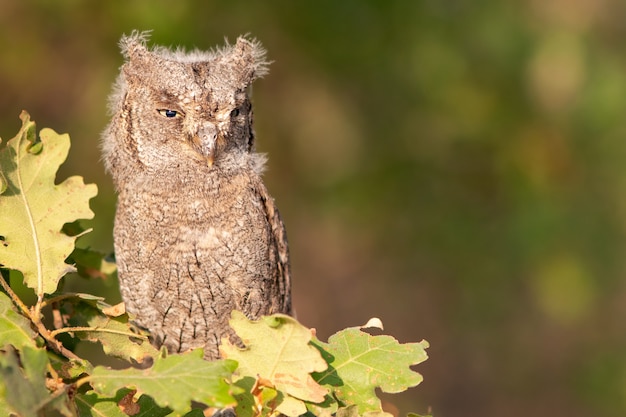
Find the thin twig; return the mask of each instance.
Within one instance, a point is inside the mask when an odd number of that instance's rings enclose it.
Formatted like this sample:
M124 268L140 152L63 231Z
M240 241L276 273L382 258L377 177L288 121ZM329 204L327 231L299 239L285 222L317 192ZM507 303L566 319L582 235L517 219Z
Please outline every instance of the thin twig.
M50 335L50 331L42 324L40 317L40 309L35 308L35 310L31 311L14 292L4 278L0 278L0 284L12 300L29 319L36 328L38 333L43 337L46 342L53 350L69 359L74 359L80 361L84 360L64 347L61 342L55 339Z
M15 293L3 277L0 277L0 284L7 293L12 300L32 322L32 319L31 313L29 309Z

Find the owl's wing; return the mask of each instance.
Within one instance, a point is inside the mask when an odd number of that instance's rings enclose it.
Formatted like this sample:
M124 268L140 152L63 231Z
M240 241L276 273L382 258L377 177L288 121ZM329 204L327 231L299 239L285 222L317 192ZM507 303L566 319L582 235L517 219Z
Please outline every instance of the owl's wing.
M262 202L265 208L265 212L276 244L278 258L279 280L279 287L282 297L281 313L293 315L291 299L291 282L288 243L285 228L281 217L273 199L269 194L264 184L260 180L257 189Z

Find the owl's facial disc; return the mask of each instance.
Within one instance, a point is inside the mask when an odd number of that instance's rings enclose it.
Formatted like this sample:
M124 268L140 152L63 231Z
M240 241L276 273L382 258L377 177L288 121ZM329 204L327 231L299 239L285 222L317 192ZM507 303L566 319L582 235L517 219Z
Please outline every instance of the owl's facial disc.
M199 129L196 136L193 139L193 141L199 151L206 158L209 168L213 165L216 155L218 136L218 129L216 125L206 121Z

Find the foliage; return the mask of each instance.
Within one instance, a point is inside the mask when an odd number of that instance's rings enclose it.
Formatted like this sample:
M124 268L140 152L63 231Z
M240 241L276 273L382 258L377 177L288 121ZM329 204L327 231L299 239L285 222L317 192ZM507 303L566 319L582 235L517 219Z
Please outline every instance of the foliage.
M29 120L29 115L23 112L21 118L23 123L22 128L16 137L8 142L7 146L0 155L0 162L3 167L3 180L6 184L3 191L3 202L0 208L0 216L11 220L3 224L3 236L4 243L0 248L3 266L13 269L19 269L23 274L25 283L35 290L39 301L46 294L54 292L61 277L73 271L73 267L64 262L74 248L74 242L77 236L69 236L61 231L63 225L79 219L93 218L93 213L89 208L89 199L97 194L97 187L92 184L85 187L81 177L72 177L57 185L53 183L58 166L66 159L70 144L68 135L58 135L49 129L42 129L38 141L35 132L35 124Z
M96 194L96 185L85 185L80 177L73 177L55 185L54 178L69 149L69 137L44 128L37 137L34 124L23 111L21 130L0 151L0 266L2 270L0 301L0 414L22 417L50 415L73 416L201 416L203 408L233 407L237 415L243 417L284 415L294 417L307 413L351 417L385 415L374 388L387 392L400 392L421 382L422 377L409 368L426 359L427 342L403 344L388 336L373 336L357 328L350 328L334 334L327 343L317 340L313 331L287 316L275 314L253 322L234 310L230 324L242 341L243 348L223 339L222 360L204 361L202 349L169 355L152 347L146 335L134 328L121 306L111 306L96 294L63 292L62 281L77 276L68 274L74 271L85 277L111 279L115 271L114 265L94 250L74 248L75 239L84 233L77 221L93 217L88 201ZM105 355L95 358L81 357L75 349L85 343L98 345ZM15 282L22 282L36 294L32 302L17 292ZM112 358L124 365L109 367Z
M428 342L401 344L392 337L383 335L371 336L357 328L349 328L330 337L328 344L316 340L315 345L321 352L323 357L328 363L328 368L323 372L314 375L315 379L323 385L334 391L335 397L344 404L357 406L359 412L374 412L381 409L381 403L374 393L375 388L380 388L383 392L392 393L397 393L419 384L422 380L422 376L411 370L410 366L423 362L427 358L425 350L428 346Z

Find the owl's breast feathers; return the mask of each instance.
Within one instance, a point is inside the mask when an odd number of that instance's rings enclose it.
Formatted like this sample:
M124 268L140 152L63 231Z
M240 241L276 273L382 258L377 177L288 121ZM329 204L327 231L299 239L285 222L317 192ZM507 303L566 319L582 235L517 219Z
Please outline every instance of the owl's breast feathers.
M165 329L191 327L185 331L190 335L210 332L211 327L222 326L234 308L253 318L278 312L291 314L289 258L285 230L280 215L259 176L251 172L213 181L209 177L202 185L180 184L175 194L163 187L120 195L116 219L116 243L122 292L129 311L137 315L139 324L155 331L155 320ZM209 336L191 338L173 347L192 347L195 339L204 340ZM140 288L142 292L130 294Z

